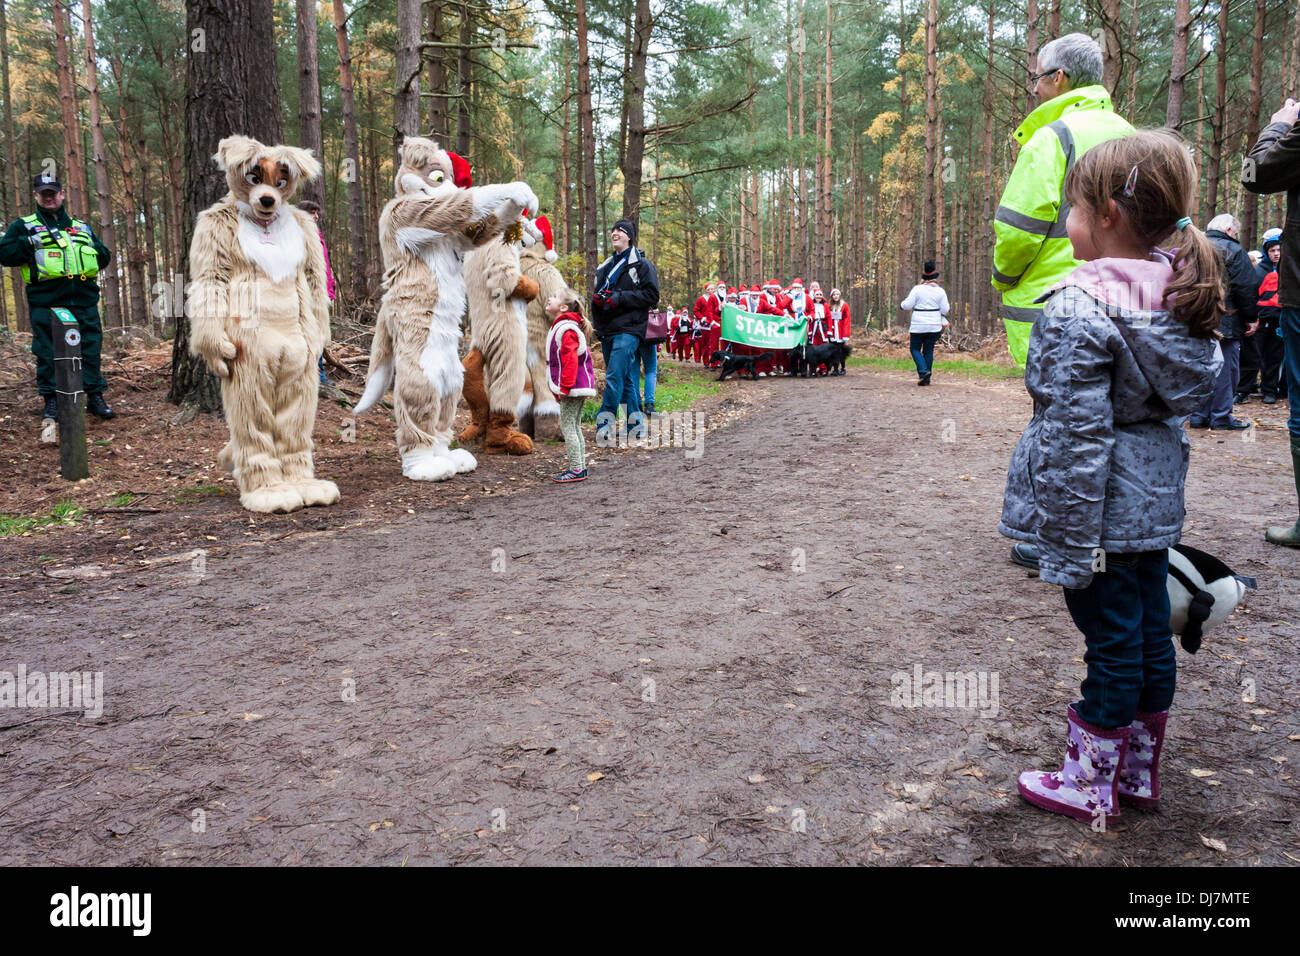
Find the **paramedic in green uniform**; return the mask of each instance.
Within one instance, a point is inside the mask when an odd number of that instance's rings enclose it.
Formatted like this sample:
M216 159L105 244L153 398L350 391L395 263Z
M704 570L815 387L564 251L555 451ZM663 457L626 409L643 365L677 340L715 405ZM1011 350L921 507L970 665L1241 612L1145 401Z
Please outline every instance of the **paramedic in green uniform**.
M0 242L0 265L22 267L33 332L32 350L37 360L37 388L44 402L43 416L54 420L58 418L50 309L62 306L74 314L80 326L83 384L87 397L87 410L105 420L115 415L102 397L106 386L100 367L102 328L97 306L100 291L94 276L110 262L111 254L86 223L71 218L64 207L65 194L58 180L50 174L40 174L33 181L37 212L12 222Z

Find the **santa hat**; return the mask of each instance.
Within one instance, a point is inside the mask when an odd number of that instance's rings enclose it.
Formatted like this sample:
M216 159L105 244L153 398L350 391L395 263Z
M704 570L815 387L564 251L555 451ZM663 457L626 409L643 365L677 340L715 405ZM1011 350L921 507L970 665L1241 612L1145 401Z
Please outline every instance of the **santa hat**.
M734 295L738 294L738 290L734 287L730 287L727 291L729 295Z
M471 167L468 161L454 152L447 151L451 161L453 173L453 182L460 188L471 188L473 184Z
M814 292L821 291L820 284L816 281L812 281L809 286L809 290Z
M796 289L803 291L803 284L801 278L795 278L792 282L790 287L792 291Z
M553 232L549 219L545 216L539 216L533 221L541 233L543 242L547 251L545 257L548 262L555 262L558 258L558 254L554 251L553 244Z
M758 284L754 284L749 291L752 293L761 293L762 289Z
M780 285L779 281L775 279L769 279L764 285L764 289L779 289Z
M832 288L831 293L832 298L837 297L841 295L841 290L837 288Z

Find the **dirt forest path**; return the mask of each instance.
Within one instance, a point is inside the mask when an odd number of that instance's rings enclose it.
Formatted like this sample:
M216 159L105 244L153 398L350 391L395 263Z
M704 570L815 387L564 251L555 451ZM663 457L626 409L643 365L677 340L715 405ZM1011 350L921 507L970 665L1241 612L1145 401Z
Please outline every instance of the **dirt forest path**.
M410 863L1095 864L1284 864L1300 862L1297 699L1300 554L1264 544L1263 524L1294 514L1280 410L1249 441L1224 433L1194 433L1187 538L1261 584L1194 658L1179 650L1179 691L1165 755L1161 812L1126 811L1103 834L1027 806L1014 791L1018 771L1060 765L1067 703L1077 697L1083 647L1059 592L1011 564L996 528L1007 459L1030 410L1019 383L942 377L922 390L906 374L853 368L845 378L740 383L757 410L707 435L698 458L679 449L599 451L588 483L443 504L397 521L287 539L208 558L202 578L184 568L145 589L63 594L56 581L27 578L24 590L4 588L0 624L6 660L49 669L104 671L103 717L0 711L0 862L80 864ZM894 674L979 671L998 679L996 707L893 707Z

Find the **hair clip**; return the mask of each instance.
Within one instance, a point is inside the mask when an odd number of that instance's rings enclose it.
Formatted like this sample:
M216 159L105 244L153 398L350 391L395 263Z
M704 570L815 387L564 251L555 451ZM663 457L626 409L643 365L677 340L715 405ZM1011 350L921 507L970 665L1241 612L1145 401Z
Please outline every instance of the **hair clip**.
M1134 164L1129 173L1123 191L1123 196L1131 198L1134 194L1137 179L1138 167Z
M1183 231L1186 227L1192 223L1191 217L1183 217L1178 219L1175 225L1179 231Z

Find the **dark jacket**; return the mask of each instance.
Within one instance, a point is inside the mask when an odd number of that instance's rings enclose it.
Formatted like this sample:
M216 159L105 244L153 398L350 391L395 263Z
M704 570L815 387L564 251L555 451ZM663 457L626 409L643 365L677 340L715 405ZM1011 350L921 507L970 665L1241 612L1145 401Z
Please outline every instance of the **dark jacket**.
M658 277L654 265L633 245L629 250L628 259L610 287L613 299L612 306L606 309L593 304L591 319L597 335L602 340L618 334L632 334L643 339L645 335L649 310L657 306L659 299ZM616 257L611 255L598 267L594 288L599 291L603 287Z
M29 305L35 307L63 307L74 308L96 306L99 296L99 287L94 279L60 278L26 284L26 294ZM29 241L30 234L25 223L19 219L11 223L0 242L0 265L16 267L29 266L31 275L35 275L35 250ZM73 222L66 210L66 206L62 206L54 215L38 207L35 211L40 220L47 226L67 230ZM111 260L111 252L91 231L91 235L100 269L104 269Z
M1256 270L1248 255L1237 240L1218 230L1207 230L1206 235L1214 246L1224 266L1224 305L1229 310L1220 320L1219 330L1223 337L1230 340L1243 338L1246 326L1257 320L1258 283Z
M1251 192L1262 195L1287 191L1286 217L1282 237L1282 257L1279 266L1279 301L1282 308L1300 308L1300 122L1291 126L1282 122L1269 124L1260 134L1243 167L1242 184Z

